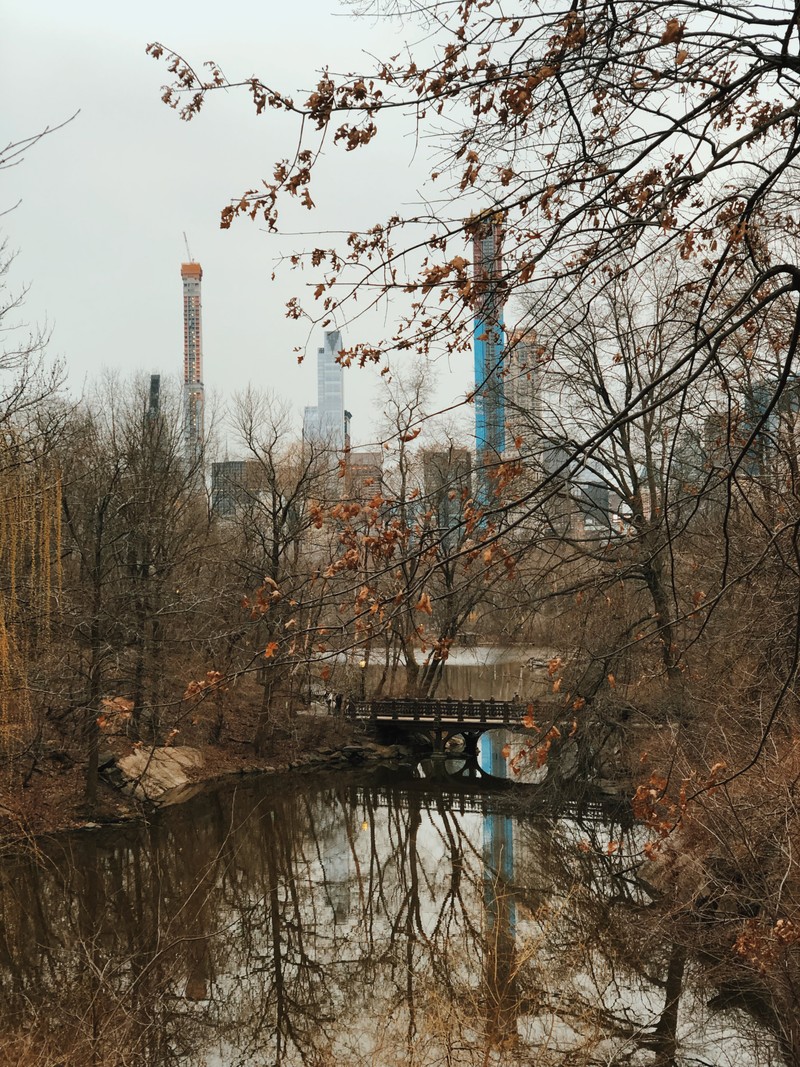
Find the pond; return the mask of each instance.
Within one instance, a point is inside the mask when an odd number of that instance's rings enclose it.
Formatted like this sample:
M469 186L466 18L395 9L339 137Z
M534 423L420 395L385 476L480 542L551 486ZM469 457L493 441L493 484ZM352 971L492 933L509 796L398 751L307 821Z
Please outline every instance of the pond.
M503 739L488 735L482 754L488 779L455 759L422 766L288 778L254 778L213 790L139 824L69 835L6 862L0 870L0 1061L8 1064L185 1067L452 1065L728 1064L765 1066L782 1062L768 1031L741 1007L721 1006L699 960L672 939L632 858L640 845L626 805L552 796L535 785L501 788Z
M460 647L453 649L449 655L434 695L439 699L483 699L512 700L518 694L527 699L546 696L550 691L552 679L548 673L548 661L558 654L552 649L512 645L508 647L486 646ZM407 679L401 664L393 669L387 667L379 655L374 655L365 670L364 679L366 690L371 693L380 692L381 696L405 694ZM349 681L339 678L344 688L358 689L360 682L357 663L352 663Z

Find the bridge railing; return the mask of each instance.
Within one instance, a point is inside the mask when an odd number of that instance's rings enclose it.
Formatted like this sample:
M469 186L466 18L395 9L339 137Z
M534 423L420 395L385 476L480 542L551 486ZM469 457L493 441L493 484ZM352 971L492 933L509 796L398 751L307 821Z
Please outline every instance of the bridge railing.
M345 709L348 717L363 720L390 722L422 722L435 724L445 722L473 723L477 726L489 723L518 724L523 720L530 705L519 701L476 700L469 698L462 700L453 699L435 700L423 698L394 698L377 700L350 700Z

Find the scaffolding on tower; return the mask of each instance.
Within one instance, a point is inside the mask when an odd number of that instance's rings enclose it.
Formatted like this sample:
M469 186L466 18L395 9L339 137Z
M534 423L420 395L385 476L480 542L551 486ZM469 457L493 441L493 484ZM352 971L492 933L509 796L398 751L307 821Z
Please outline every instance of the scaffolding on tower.
M198 465L202 457L204 434L204 388L203 383L201 293L202 267L190 257L188 241L186 245L189 261L181 264L181 276L183 285L184 345L183 405L184 411L184 446L187 463L191 466Z

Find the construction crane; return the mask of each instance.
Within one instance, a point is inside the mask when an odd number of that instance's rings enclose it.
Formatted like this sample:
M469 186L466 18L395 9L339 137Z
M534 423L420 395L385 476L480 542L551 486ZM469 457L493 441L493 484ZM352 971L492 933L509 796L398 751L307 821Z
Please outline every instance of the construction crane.
M186 249L188 262L195 262L191 254L190 247L189 249L188 239L185 231L183 231L183 236Z

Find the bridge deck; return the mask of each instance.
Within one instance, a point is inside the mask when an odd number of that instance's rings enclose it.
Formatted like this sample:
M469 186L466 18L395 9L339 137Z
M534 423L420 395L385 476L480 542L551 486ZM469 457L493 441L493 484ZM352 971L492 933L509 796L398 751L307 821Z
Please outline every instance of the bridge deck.
M534 728L545 722L551 722L566 715L563 704L555 701L536 700L531 702L486 700L440 700L400 698L394 699L350 701L345 712L350 718L377 723L390 723L407 727L412 726L474 729L481 732L488 728L505 726Z

